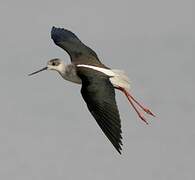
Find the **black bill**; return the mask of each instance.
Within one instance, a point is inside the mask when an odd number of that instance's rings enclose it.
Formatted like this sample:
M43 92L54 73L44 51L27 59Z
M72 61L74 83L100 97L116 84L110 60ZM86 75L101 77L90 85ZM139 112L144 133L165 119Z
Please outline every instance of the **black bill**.
M38 73L42 71L47 70L47 67L45 67L41 69L30 74L27 74L30 76Z

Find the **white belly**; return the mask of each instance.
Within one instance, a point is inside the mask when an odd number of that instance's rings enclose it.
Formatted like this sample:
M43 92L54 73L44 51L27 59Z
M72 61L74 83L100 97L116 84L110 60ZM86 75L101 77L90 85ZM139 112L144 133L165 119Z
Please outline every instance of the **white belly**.
M82 82L79 76L77 75L76 70L74 65L70 64L66 66L64 71L58 71L63 78L68 81L79 84L82 84Z

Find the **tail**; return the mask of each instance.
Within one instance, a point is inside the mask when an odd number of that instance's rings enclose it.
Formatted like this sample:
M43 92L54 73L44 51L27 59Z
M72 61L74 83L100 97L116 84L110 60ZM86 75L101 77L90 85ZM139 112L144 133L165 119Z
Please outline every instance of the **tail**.
M148 123L142 113L135 105L136 104L146 113L150 115L155 117L155 116L149 109L145 107L134 98L131 94L129 90L130 90L130 84L128 76L126 75L124 71L115 69L112 70L112 71L114 74L114 76L110 78L111 83L113 84L115 88L121 90L126 96L132 106L138 115L141 119L143 121L147 124L149 124Z
M117 88L117 87L121 87L128 90L130 89L130 82L128 77L124 71L123 70L113 69L112 68L112 72L115 74L113 78L112 76L110 79L113 85Z

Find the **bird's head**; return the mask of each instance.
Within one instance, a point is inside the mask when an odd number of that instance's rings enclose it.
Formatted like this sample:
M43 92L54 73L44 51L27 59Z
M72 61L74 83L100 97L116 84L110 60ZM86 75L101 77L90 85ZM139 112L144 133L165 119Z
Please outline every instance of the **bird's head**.
M63 72L65 69L65 64L63 60L56 58L54 59L52 59L47 62L47 66L41 69L30 74L28 75L30 76L38 73L45 70L54 70L60 73L64 73Z
M50 70L54 70L60 72L62 72L64 70L65 66L65 64L63 60L56 58L54 59L52 59L47 62L47 69Z

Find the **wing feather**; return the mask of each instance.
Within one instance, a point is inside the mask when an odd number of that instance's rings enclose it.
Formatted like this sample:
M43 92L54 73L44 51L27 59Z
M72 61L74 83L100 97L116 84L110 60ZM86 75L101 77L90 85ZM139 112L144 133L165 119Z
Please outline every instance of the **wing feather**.
M116 104L114 88L110 82L109 77L106 76L101 73L98 72L93 70L85 70L82 66L82 71L78 71L78 75L80 76L82 80L82 84L81 93L86 103L89 110L104 133L119 153L121 153L122 138L121 133L122 133L121 128L121 124L119 112Z
M59 28L53 27L51 31L51 37L56 45L60 47L66 51L69 55L71 59L71 61L75 63L76 64L80 63L80 64L84 63L85 64L101 64L100 60L99 60L97 55L92 49L88 47L83 43L81 41L74 33L68 30L63 28Z

